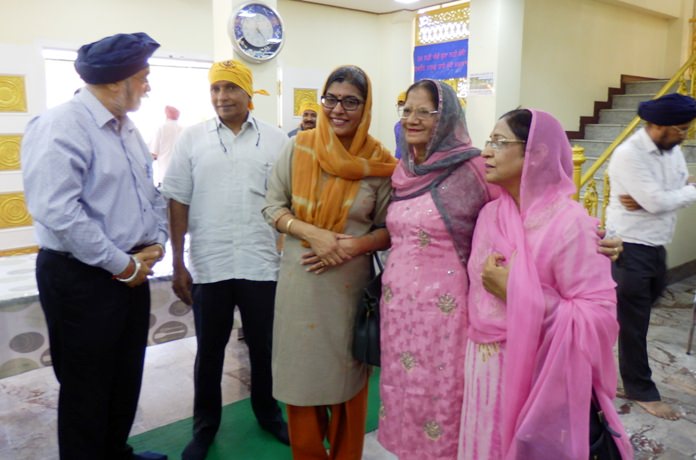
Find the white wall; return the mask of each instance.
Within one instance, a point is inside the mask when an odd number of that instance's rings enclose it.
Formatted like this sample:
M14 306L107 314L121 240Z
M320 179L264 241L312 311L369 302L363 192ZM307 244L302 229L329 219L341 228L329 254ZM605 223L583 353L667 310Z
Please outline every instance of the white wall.
M493 93L478 95L471 94L468 98L466 115L469 129L474 145L481 146L487 138L497 118L502 114L518 106L521 98L520 78L522 69L521 57L523 33L524 0L493 0L481 1L471 0L470 11L469 76L484 73L492 73L494 81Z
M81 45L115 33L144 31L149 34L162 45L157 55L205 59L211 59L213 40L211 21L211 0L77 0L63 1L41 0L2 0L3 21L0 30L0 43L23 44L38 43L53 47L75 49Z
M639 9L621 2L607 2L595 0L526 0L525 4L522 60L521 105L543 109L555 114L567 130L577 130L580 116L592 115L594 100L607 100L607 87L619 87L621 74L658 78L669 78L680 67L683 48L681 37L683 30L680 20L667 18L663 14ZM683 0L691 5L689 10L693 8L693 0Z

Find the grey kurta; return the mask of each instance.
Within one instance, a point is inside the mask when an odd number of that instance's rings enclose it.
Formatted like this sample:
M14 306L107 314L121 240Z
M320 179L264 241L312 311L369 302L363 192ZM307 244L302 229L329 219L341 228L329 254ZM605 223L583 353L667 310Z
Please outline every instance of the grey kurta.
M273 396L281 401L298 406L331 405L348 401L360 391L366 382L368 367L354 360L351 353L353 323L357 304L363 288L369 280L371 258L364 254L319 275L308 272L300 262L302 254L311 250L302 246L299 240L287 234L282 257L276 294L273 340L272 368L273 372ZM370 177L362 180L358 193L350 210L344 233L356 236L363 236L374 226L383 226L391 193L391 182L389 177ZM271 225L291 208L292 151L295 145L290 145L277 161L269 181L264 216Z

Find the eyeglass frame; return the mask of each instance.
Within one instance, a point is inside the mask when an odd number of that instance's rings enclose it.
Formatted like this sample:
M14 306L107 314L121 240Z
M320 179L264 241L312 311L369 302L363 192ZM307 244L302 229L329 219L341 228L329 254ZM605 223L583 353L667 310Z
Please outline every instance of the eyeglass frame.
M436 115L440 113L438 110L429 111L425 109L419 110L415 110L404 117L403 113L407 106L400 106L396 108L397 114L401 120L406 120L414 113L416 119L423 121ZM423 116L419 116L420 113Z
M224 154L226 155L228 154L228 150L223 142L220 130L221 125L223 124L221 120L217 119L216 122L216 129L218 140ZM258 149L261 137L261 133L259 129L255 118L251 116L252 123L257 132L257 137L255 145Z
M329 94L325 94L321 96L320 101L323 107L333 110L335 108L340 104L344 110L349 112L356 111L361 105L365 104L365 101L354 96L350 96L339 98L333 95ZM348 101L350 107L353 101L357 101L355 108L349 108L344 105L344 101ZM336 103L331 106L326 103L327 98L335 99Z
M688 136L689 131L691 128L691 124L686 128L682 129L675 125L670 125L669 128L671 128L675 130L680 136L684 137Z
M502 150L503 147L509 144L526 144L528 141L520 140L515 140L501 139L495 140L488 138L484 144L484 148L490 148L493 150L498 152Z

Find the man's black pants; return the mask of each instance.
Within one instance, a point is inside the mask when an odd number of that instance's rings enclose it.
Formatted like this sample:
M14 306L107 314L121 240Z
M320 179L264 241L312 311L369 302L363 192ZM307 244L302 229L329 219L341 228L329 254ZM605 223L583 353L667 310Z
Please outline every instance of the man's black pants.
M124 460L132 458L132 449L126 443L135 416L141 385L150 311L150 296L148 283L132 288L111 278L111 274L104 270L87 265L69 256L41 250L37 256L36 274L41 304L47 321L51 355L55 374L60 384L58 411L58 434L60 458L64 460Z
M235 306L239 306L245 341L248 345L251 370L251 398L252 408L259 424L265 427L277 426L283 420L280 409L272 394L271 351L276 282L234 279L211 283L193 285L193 306L198 348L194 367L194 438L205 444L211 443L220 425L222 407L221 382L225 351L232 329Z
M612 275L617 284L617 315L620 327L619 338L619 368L626 394L629 398L641 401L660 401L660 394L651 377L652 373L649 364L647 348L647 337L652 306L664 290L666 282L666 252L663 246L654 247L640 244L624 243L624 250L618 260L612 264Z

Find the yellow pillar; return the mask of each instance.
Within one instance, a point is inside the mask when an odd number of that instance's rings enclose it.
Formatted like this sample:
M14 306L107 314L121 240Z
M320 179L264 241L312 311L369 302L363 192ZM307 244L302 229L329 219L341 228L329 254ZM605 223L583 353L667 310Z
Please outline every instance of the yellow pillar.
M584 148L576 145L572 147L573 169L573 180L576 186L576 193L573 194L573 199L579 202L579 194L581 186L582 166L586 160L584 153Z

